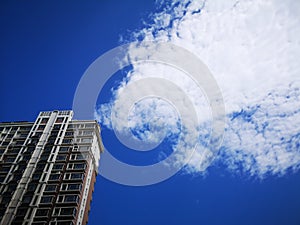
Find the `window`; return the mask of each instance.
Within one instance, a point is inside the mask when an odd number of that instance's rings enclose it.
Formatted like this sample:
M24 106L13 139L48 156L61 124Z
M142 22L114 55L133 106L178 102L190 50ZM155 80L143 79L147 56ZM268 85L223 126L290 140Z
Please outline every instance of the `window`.
M23 218L26 214L27 210L27 208L19 208L17 211L17 216L23 216Z
M23 174L14 174L13 179L15 181L19 181L21 179L22 175Z
M58 123L62 123L64 119L64 117L58 117L55 122Z
M50 145L55 143L56 138L55 137L51 137L47 140L49 141L46 143Z
M1 168L1 172L7 172L5 173L9 172L10 168L9 166L4 166Z
M39 163L37 165L37 170L43 170L46 164L43 162Z
M59 208L55 208L53 214L54 215L59 215L59 214L60 209Z
M79 149L81 151L88 151L89 150L89 146L80 146Z
M8 191L15 191L15 190L17 186L16 184L9 184L8 187Z
M80 184L69 184L68 189L69 190L81 190L82 185Z
M69 131L65 133L65 136L74 136L74 132L70 131Z
M0 182L4 182L6 175L0 175Z
M61 126L62 125L57 124L53 126L54 131L55 130L59 130Z
M45 161L48 159L49 155L50 154L43 154L40 158L40 160Z
M71 175L71 179L83 179L83 174L81 173L72 173Z
M68 155L58 155L56 159L58 161L65 161L67 156Z
M67 186L69 185L66 184L62 184L61 189L62 190L67 190Z
M31 157L31 155L24 155L22 159L25 160L29 160Z
M60 215L76 215L76 208L61 208Z
M51 152L52 148L52 146L47 146L44 148L44 152Z
M16 140L16 145L23 145L24 141L25 140L18 140L17 142Z
M66 222L68 221L59 222L59 221L55 224L58 225L74 225L74 223L72 222L68 222L70 221Z
M54 170L62 170L62 169L64 165L65 164L54 164L53 169Z
M56 191L57 185L47 185L45 189L45 191Z
M33 183L32 183L28 185L27 190L30 191L35 191L35 190L37 186L37 184Z
M46 124L48 122L48 118L42 118L41 123L42 124Z
M79 200L79 199L78 195L66 195L64 199L64 202L78 202Z
M2 199L1 203L4 204L9 203L11 199L11 197L5 197L5 195Z
M78 169L82 170L80 169L85 169L85 163L70 163L72 164L68 164L68 169L72 169L77 170L75 169L79 170Z
M66 174L65 175L65 179L68 179L66 180L71 179L83 179L84 177L83 173L68 173Z
M32 180L39 180L41 176L41 173L35 173L34 175L33 173Z
M48 209L38 209L36 212L36 216L47 216L49 211Z
M59 195L61 196L58 196L58 198L57 202L63 202L63 196Z
M81 154L72 154L71 157L72 160L85 160L87 157L87 155Z
M5 162L14 162L15 160L15 158L13 157L9 157L5 159Z
M28 153L32 153L35 149L35 147L27 147L26 151L24 152Z
M44 196L43 198L42 196L40 203L46 203L44 204L48 203L51 203L53 199L53 196Z
M27 195L26 197L26 194L23 198L23 201L22 202L26 204L29 204L31 202L32 198L32 196Z
M83 143L91 143L92 141L92 139L90 138L82 138L81 141Z
M39 125L37 130L44 130L45 126L46 125Z
M83 163L79 164L74 164L74 169L84 169L85 168L85 164Z
M49 180L58 180L60 178L60 174L51 174L49 178Z
M65 144L69 144L73 142L73 139L69 139L71 138L67 139L63 139L63 142L61 143Z
M58 133L58 131L52 131L50 135L52 137L57 137Z
M71 124L69 124L68 127L68 129L75 128L75 125Z
M21 133L19 137L21 138L25 138L29 135L26 133Z
M78 190L80 191L82 187L82 184L78 183L73 184L73 183L71 184L63 184L61 188L62 191L71 190Z
M59 152L68 152L69 148L70 147L60 147Z

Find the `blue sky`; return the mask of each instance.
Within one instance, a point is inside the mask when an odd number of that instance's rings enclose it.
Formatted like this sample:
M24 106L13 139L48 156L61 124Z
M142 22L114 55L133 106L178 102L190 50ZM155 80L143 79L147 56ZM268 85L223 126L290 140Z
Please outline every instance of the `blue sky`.
M224 82L222 77L226 76L222 66L214 66L212 58L220 64L221 60L211 52L224 46L218 42L207 49L203 47L198 55L207 63L221 84L228 112L227 117L230 122L226 128L227 136L221 154L225 162L219 161L207 169L205 174L198 171L193 163L188 170L181 171L166 181L153 185L141 187L134 187L117 184L98 175L88 224L118 225L123 224L175 224L201 224L210 225L225 224L300 225L300 178L298 170L299 138L299 128L294 125L299 123L298 105L291 101L299 96L298 84L292 84L294 77L288 77L289 88L285 89L270 81L260 80L258 82L270 84L257 89L261 94L252 95L251 91L245 93L256 85L251 76L244 76L241 83L246 83L251 87L240 85L237 77L227 76L229 82ZM188 13L192 4L184 6L180 16L174 14L171 8L155 18L159 21L165 21L164 15L170 15L172 23L165 25L161 22L151 25L148 15L163 9L164 4L159 10L153 1L91 1L87 4L81 1L51 1L46 2L32 1L28 3L13 1L2 1L0 9L0 24L1 28L0 45L1 102L0 121L34 120L40 110L71 109L74 95L77 85L84 72L93 61L107 51L119 45L121 36L128 40L147 36L149 30L155 34L153 39L172 35L177 16L181 18L177 36L182 38L176 42L190 48L207 44L211 40L219 40L215 33L209 33L214 27L214 11L220 8L207 4L207 11L203 10L205 16L212 20L201 20L192 26L187 22L191 21ZM118 142L109 126L103 125L103 142L117 156L130 163L138 164L142 153L131 153ZM119 82L125 79L124 73L119 73L107 83L100 96L99 104L109 102L113 98L110 89L117 87ZM200 39L194 38L190 40L186 27L194 28L203 23L207 24L208 39ZM280 160L280 151L277 151L278 142L274 141L277 134L282 136L278 137L280 149L285 149L296 160L287 165ZM236 28L228 23L217 31L223 35L221 40L226 40L224 31ZM249 65L245 63L239 67L225 67L233 73L240 72ZM242 55L244 43L239 44L240 39L236 38L234 48ZM244 25L252 31L260 33L257 24L265 23L263 19L253 27L251 23ZM225 48L226 59L236 60L234 53ZM285 61L279 61L280 68L297 68L298 62L285 67ZM277 43L275 38L269 40L270 45L264 44L264 48L269 49ZM268 153L277 150L275 164ZM198 19L199 10L193 10L192 17ZM157 160L157 151L147 155ZM283 53L291 54L288 47L281 49ZM171 151L166 141L161 148ZM270 57L261 51L258 58ZM261 164L248 164L249 158ZM273 72L275 80L280 80L281 76ZM223 21L232 21L230 16L224 16ZM250 4L248 13L256 11ZM249 102L241 102L240 99L251 99ZM252 71L264 69L263 65ZM242 36L244 30L236 30ZM281 74L291 70L282 69ZM263 37L258 36L258 41L262 41ZM244 94L242 98L237 97L240 93ZM225 52L217 52L218 57ZM277 96L285 96L284 101ZM249 144L248 139L253 143L255 147ZM131 31L141 32L135 35ZM125 78L129 84L131 78ZM270 27L270 32L276 32ZM294 117L288 117L293 112ZM289 57L290 62L295 58ZM260 89L267 89L266 93ZM294 124L289 121L293 118ZM201 36L195 28L195 32ZM170 32L167 36L164 32ZM259 79L260 75L254 78Z

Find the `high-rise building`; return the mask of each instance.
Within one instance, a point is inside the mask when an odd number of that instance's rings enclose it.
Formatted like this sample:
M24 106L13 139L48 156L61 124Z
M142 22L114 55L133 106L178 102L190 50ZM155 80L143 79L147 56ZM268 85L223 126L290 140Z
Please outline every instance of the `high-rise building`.
M87 223L94 186L99 164L100 154L103 150L100 134L100 128L97 122L92 120L72 120L73 111L54 111L50 112L41 112L34 122L0 122L0 224L7 225L11 224L18 225L34 224L37 225L47 224L54 225L83 225Z

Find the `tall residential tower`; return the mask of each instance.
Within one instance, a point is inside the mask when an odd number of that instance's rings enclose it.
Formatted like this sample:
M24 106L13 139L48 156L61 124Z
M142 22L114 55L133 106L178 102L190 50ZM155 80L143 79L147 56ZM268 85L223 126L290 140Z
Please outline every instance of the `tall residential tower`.
M11 224L18 225L34 224L37 225L47 224L54 225L82 225L87 224L94 185L99 165L100 154L103 150L100 134L100 129L98 123L92 120L72 120L73 111L53 111L51 112L41 112L34 122L9 122L0 123L0 224L7 225Z

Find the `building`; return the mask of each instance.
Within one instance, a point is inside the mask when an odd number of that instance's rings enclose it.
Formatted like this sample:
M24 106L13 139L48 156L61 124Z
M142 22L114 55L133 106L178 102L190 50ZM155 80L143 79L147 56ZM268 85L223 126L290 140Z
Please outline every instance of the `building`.
M88 220L88 216L96 177L99 165L100 154L103 150L100 134L100 129L98 123L92 120L80 121L72 120L73 111L53 111L51 112L41 112L34 122L9 122L0 123L0 220L0 224L6 225L10 224L19 225L33 224L38 225L46 224L57 225L86 224Z

